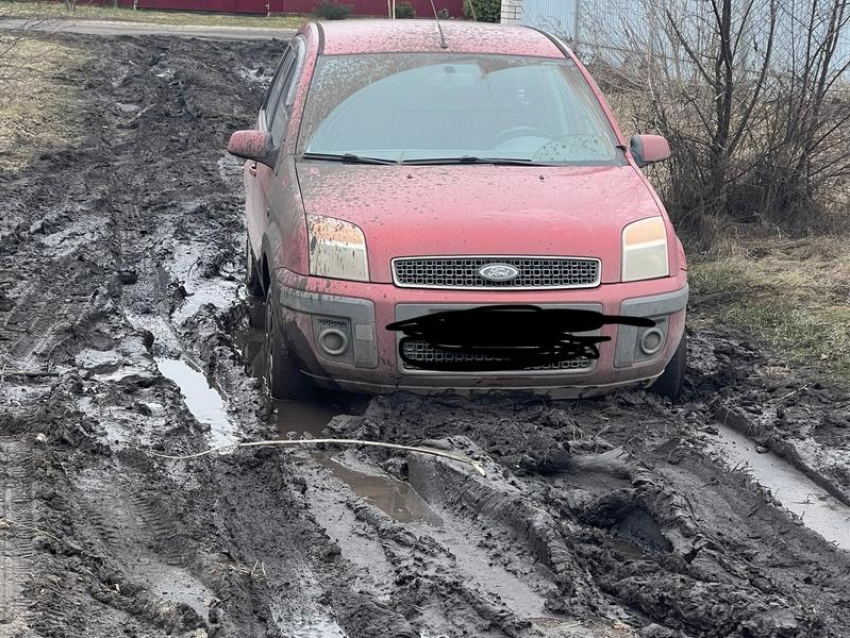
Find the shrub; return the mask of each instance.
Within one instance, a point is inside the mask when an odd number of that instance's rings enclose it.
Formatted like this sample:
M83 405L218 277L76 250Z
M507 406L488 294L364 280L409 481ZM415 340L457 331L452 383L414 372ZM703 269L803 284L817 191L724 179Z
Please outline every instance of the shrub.
M850 26L845 18L846 0L801 0L786 17L784 5L773 1L742 4L737 0L713 0L709 3L653 0L651 12L625 17L622 25L604 30L635 53L630 55L597 54L601 63L590 61L596 78L620 113L620 122L631 122L636 132L658 132L667 138L674 154L666 163L647 169L679 231L702 242L713 239L710 230L734 228L750 234L763 232L791 234L850 232L850 100L843 75L846 55L841 48L830 45L815 55L806 54L807 42L845 42ZM754 44L748 50L737 45L745 40ZM694 25L693 29L681 29L682 24Z
M396 18L401 19L412 19L416 17L415 8L407 1L397 2L396 9Z
M464 0L464 15L469 18L473 17L482 22L487 22L496 23L500 22L501 10L501 0Z
M334 0L320 0L316 5L314 9L314 14L317 18L327 20L340 20L348 18L352 12L352 6L341 4Z

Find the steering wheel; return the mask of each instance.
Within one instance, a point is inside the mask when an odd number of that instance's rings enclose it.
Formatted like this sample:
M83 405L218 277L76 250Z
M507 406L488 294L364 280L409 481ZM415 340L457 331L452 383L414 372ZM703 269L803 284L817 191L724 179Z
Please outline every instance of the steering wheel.
M526 136L544 137L550 140L553 139L552 135L547 131L541 128L525 125L520 125L505 130L498 134L494 140L494 146L498 146L503 143L517 137Z

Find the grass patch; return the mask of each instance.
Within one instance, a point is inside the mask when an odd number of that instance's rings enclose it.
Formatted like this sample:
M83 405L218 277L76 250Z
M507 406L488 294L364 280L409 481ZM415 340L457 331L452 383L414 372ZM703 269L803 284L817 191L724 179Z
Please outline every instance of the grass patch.
M73 146L81 136L79 88L70 78L69 71L86 64L87 55L83 50L53 42L46 38L38 37L15 38L0 35L0 84L4 88L0 93L0 172L14 171L23 168L36 156L49 150Z
M690 265L689 277L694 295L694 311L691 318L695 326L731 327L771 346L793 360L838 377L843 382L850 383L850 250L842 238L811 238L803 240L769 240L729 242L712 254L695 258Z
M78 4L75 10L68 10L62 2L31 2L16 1L5 2L0 14L8 18L68 18L90 20L139 22L169 25L223 26L265 28L289 28L296 29L302 25L306 18L298 16L273 15L269 17L252 15L248 16L214 13L167 11L140 9L136 11L125 7L116 8L92 4Z

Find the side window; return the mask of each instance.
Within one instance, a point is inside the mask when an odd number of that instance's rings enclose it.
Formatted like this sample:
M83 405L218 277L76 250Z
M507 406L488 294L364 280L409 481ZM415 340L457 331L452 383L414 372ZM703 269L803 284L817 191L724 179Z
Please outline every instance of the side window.
M296 54L295 71L290 81L289 89L286 93L285 104L287 108L291 107L294 101L297 90L298 82L301 76L306 55L306 45L303 39L299 39L296 45Z
M290 108L293 103L305 56L306 50L304 40L299 38L294 46L293 60L286 71L286 75L283 79L281 90L269 130L275 143L280 144L289 116Z
M296 57L293 49L290 45L285 52L278 67L264 103L263 108L265 127L267 131L271 130L277 109L277 106L286 83L285 81L293 66Z

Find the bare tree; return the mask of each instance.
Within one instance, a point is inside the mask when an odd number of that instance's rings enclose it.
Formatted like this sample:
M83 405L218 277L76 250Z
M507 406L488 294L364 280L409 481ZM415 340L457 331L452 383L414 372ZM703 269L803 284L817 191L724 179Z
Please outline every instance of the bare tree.
M708 41L713 44L708 51L698 51L690 46L687 38L677 24L677 20L669 9L665 10L668 29L710 89L709 97L713 112L707 113L708 103L692 102L704 127L708 142L710 196L716 206L725 206L728 202L727 188L732 160L761 98L771 61L776 23L776 0L768 0L766 12L759 12L759 24L768 26L756 29L754 10L755 0L746 0L742 3L735 0L709 0L711 15L706 26L710 29ZM758 51L758 40L763 41L763 51L755 69L751 68L745 51L748 44Z
M850 101L845 76L850 66L850 59L843 38L847 32L848 14L846 0L811 0L806 3L790 2L784 10L790 26L788 41L782 57L782 98L774 106L778 117L774 118L770 133L779 168L784 169L784 198L796 194L806 201L816 201L820 191L831 191L850 175Z
M683 0L663 0L651 5L650 59L646 63L649 76L650 103L647 115L648 123L657 127L670 137L679 154L670 171L672 191L682 197L681 206L693 210L726 210L730 205L730 187L739 168L736 160L745 137L765 114L760 107L767 92L776 32L777 0L711 0L703 4Z
M675 152L673 160L654 175L672 211L681 220L697 220L704 211L743 222L763 221L792 230L805 230L844 211L850 194L850 89L846 76L850 68L847 0L628 0L629 12L621 11L615 20L597 20L595 34L587 27L590 38L606 37L604 46L581 45L612 96L621 113L630 116L638 130L658 131L669 138Z

